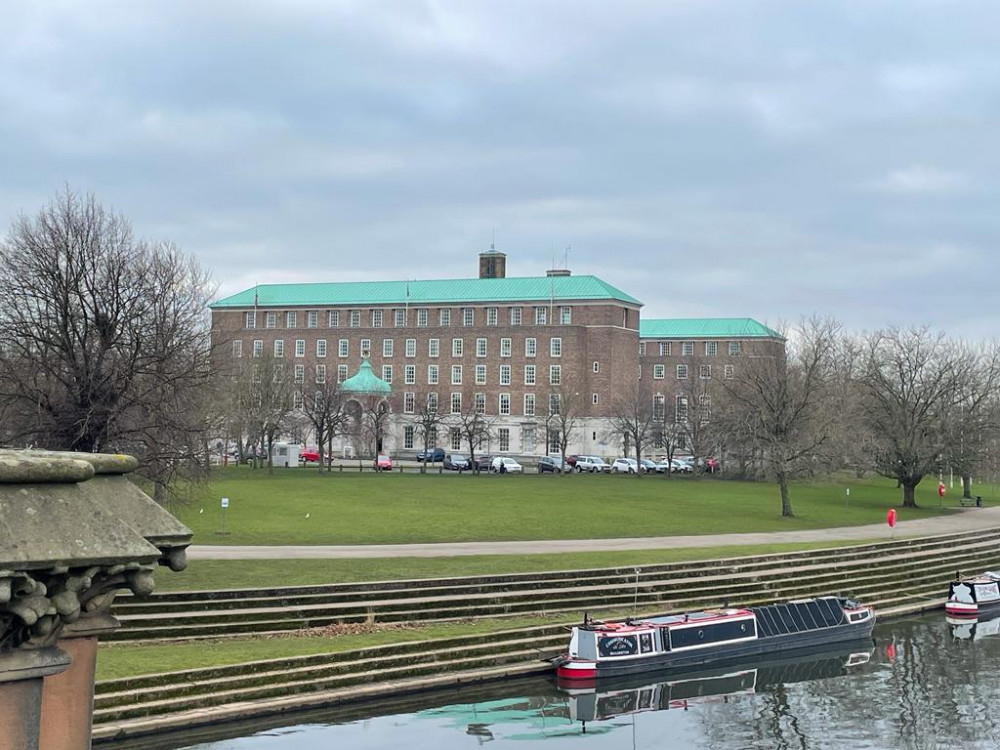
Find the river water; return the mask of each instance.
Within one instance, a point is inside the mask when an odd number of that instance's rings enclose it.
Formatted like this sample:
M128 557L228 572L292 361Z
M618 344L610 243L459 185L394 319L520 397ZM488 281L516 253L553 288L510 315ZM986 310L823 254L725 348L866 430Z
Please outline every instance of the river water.
M575 748L630 750L661 748L799 748L998 748L1000 740L1000 619L956 626L941 614L879 625L871 641L791 660L764 662L718 673L678 676L657 683L656 676L569 694L542 677L444 691L372 705L284 717L285 726L247 724L135 744L147 748L196 748L204 750L318 750L327 748L433 750L483 747L527 750Z

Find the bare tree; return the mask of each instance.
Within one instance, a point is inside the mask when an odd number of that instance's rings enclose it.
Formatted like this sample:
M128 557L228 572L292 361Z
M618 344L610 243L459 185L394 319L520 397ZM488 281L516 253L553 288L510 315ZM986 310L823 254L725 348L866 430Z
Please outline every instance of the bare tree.
M419 409L412 420L420 438L423 447L424 461L421 462L420 473L426 473L427 459L432 443L436 443L439 427L442 423L442 416L439 411L437 393L428 393L426 398L422 402Z
M343 395L336 380L328 376L325 369L319 370L310 367L313 384L309 387L303 387L301 412L304 419L312 429L320 454L319 473L330 470L333 440L337 435L342 433L347 419Z
M685 419L675 421L675 427L680 430L679 443L684 445L690 453L693 465L697 467L702 459L716 453L719 440L719 422L713 419L713 407L717 406L718 377L720 373L713 370L713 357L697 357L688 361L688 377L677 381L677 393L674 400L681 399Z
M479 468L476 461L476 450L489 441L496 421L496 417L489 417L473 403L459 413L451 415L450 419L455 423L455 429L459 430L463 440L469 447L469 458L473 473L479 473Z
M551 387L548 396L547 412L544 420L546 447L546 454L554 441L558 446L563 467L566 467L566 455L568 446L577 430L580 423L583 401L579 392L569 384Z
M177 475L204 465L211 350L207 305L214 291L204 270L170 243L150 243L135 237L126 218L104 209L93 196L81 197L67 189L34 217L20 216L0 243L0 409L8 442L82 451L117 450L135 453L141 461L140 473L153 481L158 499Z
M890 328L873 333L866 338L865 363L861 383L866 394L865 412L868 423L877 441L876 470L882 475L896 479L903 490L903 507L915 507L915 489L925 475L938 472L943 466L948 445L948 423L950 411L963 401L963 386L971 381L975 361L942 334L930 332L927 328L905 330Z
M657 426L654 395L647 380L637 379L623 388L621 393L613 400L611 407L610 428L613 433L623 439L625 456L634 448L637 462L642 458L643 449L651 439ZM637 468L635 477L641 477L643 472Z
M297 391L294 385L286 375L283 361L270 357L260 357L242 363L236 377L236 387L241 396L238 405L244 415L243 420L247 430L246 437L248 446L252 448L253 464L255 468L266 462L269 472L273 471L272 449L275 441L290 425L292 420L294 395Z
M686 412L682 412L679 420L675 410L668 409L665 396L661 394L654 394L653 421L650 438L653 447L663 451L668 467L666 472L668 476L672 476L671 466L678 448L684 445L686 430L685 424Z
M778 482L781 499L782 517L794 516L789 493L789 479L804 461L809 460L829 436L833 417L829 408L833 357L840 329L839 324L829 319L812 318L802 321L792 332L784 349L741 355L738 372L733 379L721 381L727 393L730 412L728 422L738 438L755 447L762 454L766 467Z

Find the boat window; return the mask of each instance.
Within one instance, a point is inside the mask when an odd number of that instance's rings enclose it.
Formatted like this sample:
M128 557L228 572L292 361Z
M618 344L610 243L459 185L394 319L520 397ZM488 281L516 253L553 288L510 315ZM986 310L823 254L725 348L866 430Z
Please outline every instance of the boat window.
M658 629L659 649L663 651L669 651L670 649L669 630L665 628Z
M653 633L640 633L639 635L640 651L644 653L653 651Z

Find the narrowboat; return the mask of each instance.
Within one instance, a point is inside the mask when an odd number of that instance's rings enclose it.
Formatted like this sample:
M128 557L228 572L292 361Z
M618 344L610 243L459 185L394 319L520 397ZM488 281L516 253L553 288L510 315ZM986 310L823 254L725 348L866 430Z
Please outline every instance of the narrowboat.
M1000 611L1000 573L988 571L980 575L969 578L962 578L960 574L956 574L956 580L949 584L949 595L945 605L946 614L953 617L977 617L992 610Z
M721 666L780 652L816 648L871 637L875 616L873 609L849 598L828 596L745 608L727 608L609 622L591 621L585 616L583 625L573 627L568 652L553 659L560 683L597 680L651 671L692 669Z

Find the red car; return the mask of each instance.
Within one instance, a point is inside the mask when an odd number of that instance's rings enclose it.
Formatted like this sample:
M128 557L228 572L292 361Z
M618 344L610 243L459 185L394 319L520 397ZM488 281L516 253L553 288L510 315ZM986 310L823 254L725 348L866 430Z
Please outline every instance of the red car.
M311 451L308 450L304 451L300 451L299 456L300 462L307 463L318 463L320 460L320 454L316 451Z
M391 471L393 467L391 459L388 455L379 454L373 462L373 465L376 471Z

